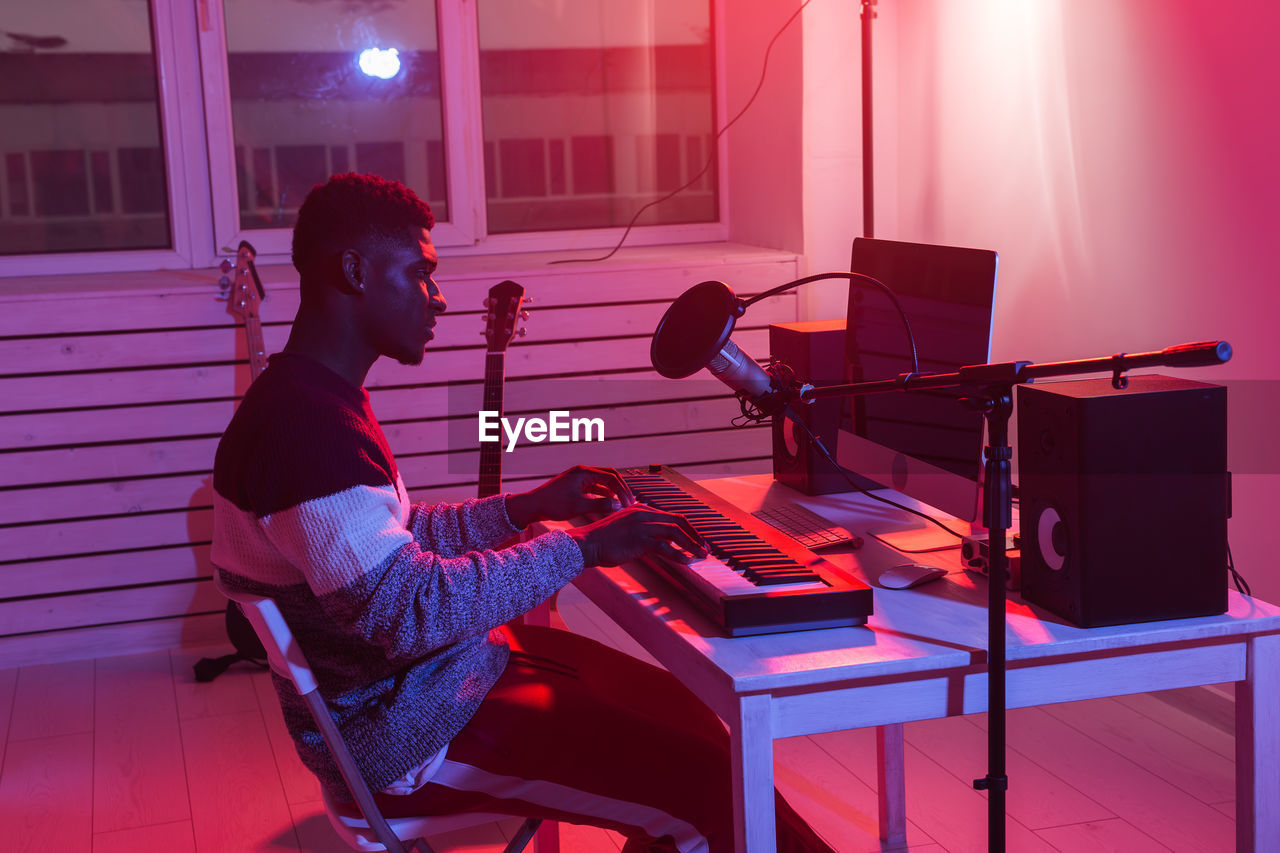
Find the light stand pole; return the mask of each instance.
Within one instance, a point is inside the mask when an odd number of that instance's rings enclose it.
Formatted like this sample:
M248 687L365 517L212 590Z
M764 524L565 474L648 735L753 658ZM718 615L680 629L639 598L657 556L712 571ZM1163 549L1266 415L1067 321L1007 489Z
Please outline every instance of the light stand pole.
M872 79L872 22L876 15L874 8L879 0L861 0L861 110L862 132L863 235L869 238L874 237L873 120Z

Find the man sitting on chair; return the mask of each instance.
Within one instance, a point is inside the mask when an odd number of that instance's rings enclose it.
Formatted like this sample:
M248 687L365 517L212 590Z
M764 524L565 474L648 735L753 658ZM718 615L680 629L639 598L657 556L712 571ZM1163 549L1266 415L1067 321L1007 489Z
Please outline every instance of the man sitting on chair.
M386 817L482 811L602 826L628 836L627 851L732 851L729 739L718 719L666 672L569 632L506 624L543 601L589 566L616 565L652 551L683 559L706 554L699 537L684 518L637 504L616 471L577 466L531 491L447 504L412 504L362 384L378 356L419 365L446 303L432 276L437 264L430 209L410 189L373 176L345 174L311 190L299 213L293 236L293 262L300 276L301 302L288 342L250 388L218 446L214 470L215 522L212 559L224 587L275 599L319 681L321 693ZM300 696L277 676L274 684L300 757L338 803L352 799ZM830 849L778 798L779 850L825 851ZM597 522L492 550L531 523L611 511Z

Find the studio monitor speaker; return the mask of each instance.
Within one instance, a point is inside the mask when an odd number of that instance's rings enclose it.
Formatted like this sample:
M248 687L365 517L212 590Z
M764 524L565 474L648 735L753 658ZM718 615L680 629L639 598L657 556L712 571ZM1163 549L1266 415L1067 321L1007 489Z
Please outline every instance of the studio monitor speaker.
M769 329L771 355L791 367L799 380L817 385L840 383L844 381L845 339L845 319L772 324ZM851 490L846 480L812 445L802 429L787 419L775 415L773 422L773 472L776 480L805 494L818 495ZM841 399L822 399L811 404L796 407L800 418L834 455L842 403Z
M1229 477L1226 466L1226 387L1150 374L1130 377L1127 388L1115 389L1108 378L1020 385L1017 392L1017 452L1019 479L1023 598L1084 628L1223 613L1227 606L1227 520L1229 512Z

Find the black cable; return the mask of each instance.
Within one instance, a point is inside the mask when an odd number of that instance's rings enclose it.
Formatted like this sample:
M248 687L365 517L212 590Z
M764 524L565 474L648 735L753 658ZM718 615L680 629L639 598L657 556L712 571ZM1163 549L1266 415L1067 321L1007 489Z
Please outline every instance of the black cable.
M865 282L880 288L888 297L899 314L905 329L911 352L912 373L919 373L919 364L916 343L907 315L893 291L885 284L872 276L855 272L824 272L803 277L765 291L741 302L739 308L743 311L754 303L798 286L816 281L837 278L847 279L851 282Z
M796 422L809 437L814 446L831 465L846 481L855 490L873 499L918 516L932 523L958 539L963 540L965 535L953 530L939 520L923 512L906 506L872 492L857 484L843 467L836 463L823 443L812 433L807 424L797 420Z
M948 533L963 541L964 535L953 530L937 519L927 514L871 492L856 483L845 469L836 463L823 443L802 420L797 419L793 421L804 431L812 444L853 489L873 499L918 516L936 525ZM750 400L746 392L740 391L737 395L742 411L743 425L734 421L734 426L742 426L749 422L760 422L771 417ZM785 387L790 386L787 377L795 378L790 367L779 361L769 365L767 372L772 376L781 378Z
M805 0L778 30L768 44L764 56L759 80L755 89L742 109L720 129L714 136L710 155L701 170L692 178L684 184L639 208L627 225L617 244L605 255L589 258L572 258L552 260L549 264L600 262L612 257L622 246L638 220L648 209L666 201L692 186L700 180L718 158L718 143L723 134L745 114L759 95L765 81L769 56L776 42L790 25L813 0Z
M857 273L823 273L807 277L773 288L741 303L743 308L766 297L812 281L830 277L847 277L851 280L866 280L881 287L897 308L905 326L912 353L913 372L918 373L918 361L913 334L906 314L890 289L885 285L872 277ZM803 429L813 445L853 489L873 499L921 517L961 540L965 537L948 527L936 518L873 493L857 484L845 469L835 461L823 442L810 430L808 425L796 418L795 423ZM740 391L736 394L740 404L743 422L733 421L734 426L744 426L748 423L758 423L772 417L751 400L746 391ZM787 364L774 360L766 368L766 372L775 380L779 388L790 388L797 381L793 370Z
M1234 583L1238 592L1251 597L1250 586L1236 569L1230 547L1228 542L1227 547L1227 564Z

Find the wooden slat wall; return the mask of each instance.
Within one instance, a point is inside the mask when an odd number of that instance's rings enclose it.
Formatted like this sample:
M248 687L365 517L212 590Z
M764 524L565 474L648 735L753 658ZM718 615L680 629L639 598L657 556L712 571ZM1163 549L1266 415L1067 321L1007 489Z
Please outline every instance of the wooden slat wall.
M222 600L210 583L211 467L216 442L249 382L243 333L214 296L216 276L184 272L136 288L103 280L99 289L0 296L0 667L222 641ZM768 471L770 450L767 428L733 429L738 404L710 377L665 381L648 366L649 335L672 298L698 280L729 280L741 295L754 293L796 277L796 260L780 253L707 251L705 259L673 266L654 259L605 267L539 267L519 273L494 268L437 277L451 304L422 366L376 363L366 384L414 500L457 500L475 493L477 458L475 404L483 372L482 301L492 283L513 277L533 296L527 337L515 339L507 359L509 414L545 415L552 408L604 419L604 443L522 445L503 457L507 488L525 488L577 462L623 466L663 461L699 477ZM264 335L270 352L283 346L297 302L296 285L288 268L263 268L269 297L263 306ZM753 306L734 339L758 358L767 355L767 324L797 319L796 297L787 295Z

